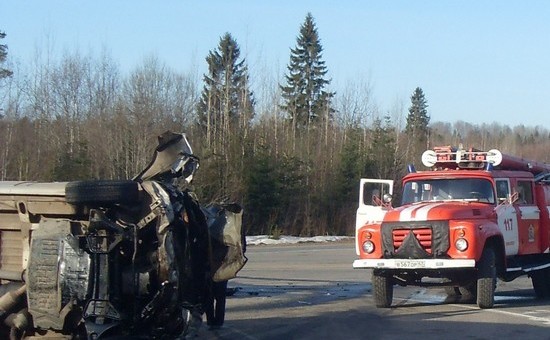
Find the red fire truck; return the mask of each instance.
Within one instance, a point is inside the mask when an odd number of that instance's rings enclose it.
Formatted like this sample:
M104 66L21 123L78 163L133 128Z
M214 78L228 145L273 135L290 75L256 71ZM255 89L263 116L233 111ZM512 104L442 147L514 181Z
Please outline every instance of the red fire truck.
M417 171L411 166L402 183L402 199L399 207L392 207L393 180L362 179L356 221L356 252L359 258L353 262L353 268L372 269L373 296L377 307L391 307L395 285L442 286L449 295L475 300L479 308L493 308L497 280L510 281L525 274L531 278L536 296L550 299L550 217L550 165L534 162L503 154L497 150L484 151L447 146L425 151L422 156L423 163L430 171Z

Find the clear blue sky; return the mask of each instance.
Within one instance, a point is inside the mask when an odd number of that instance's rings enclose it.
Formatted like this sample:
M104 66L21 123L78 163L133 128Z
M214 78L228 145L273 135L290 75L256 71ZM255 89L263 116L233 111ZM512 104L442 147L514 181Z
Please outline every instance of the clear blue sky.
M142 63L146 57L153 55L177 71L205 73L205 56L217 46L221 36L227 31L236 39L250 67L252 74L272 73L272 77L282 77L289 60L289 49L295 46L299 29L308 11L314 16L324 49L323 57L329 70L333 89L340 91L350 82L370 82L374 99L383 114L398 102L408 108L413 90L418 86L424 89L432 121L454 122L460 120L476 124L497 122L511 126L520 125L550 127L550 1L419 0L415 1L368 0L360 1L234 0L173 1L111 0L78 1L58 0L3 0L0 4L0 29L8 35L1 42L8 45L9 57L24 64L31 61L37 49L50 49L57 55L77 49L85 54L92 50L106 48L125 72Z

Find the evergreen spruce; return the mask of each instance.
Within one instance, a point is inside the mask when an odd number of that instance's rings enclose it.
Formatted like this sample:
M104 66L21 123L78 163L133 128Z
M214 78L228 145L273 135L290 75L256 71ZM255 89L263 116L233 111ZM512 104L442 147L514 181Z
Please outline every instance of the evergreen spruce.
M411 97L411 105L409 108L409 112L406 125L405 132L408 138L407 156L407 160L415 163L414 160L419 158L423 150L427 148L429 133L429 126L430 117L427 110L427 101L421 88L417 87Z
M0 65L5 62L7 55L7 45L3 44L0 44ZM0 67L0 80L4 78L9 77L12 75L12 71ZM4 32L0 31L0 40L5 38L6 34Z
M227 140L215 140L219 136L227 136L237 131L241 128L248 128L254 112L253 107L254 103L253 94L249 88L249 77L245 59L240 60L240 49L236 40L227 32L220 40L217 50L210 51L206 59L208 66L208 73L203 76L204 85L198 107L198 122L206 134L209 147L218 147L220 142L227 142Z
M277 214L280 209L280 184L277 177L277 168L273 158L270 154L271 151L266 143L261 142L257 149L253 159L245 173L247 190L244 203L248 210L244 217L249 228L247 231L254 234L267 234L271 232L270 228L276 223Z
M371 132L372 140L369 144L368 150L369 160L368 164L374 164L374 178L391 179L397 183L402 176L403 167L401 158L397 151L398 150L396 138L396 129L391 120L390 116L386 115L384 118L384 122L379 118L375 118Z
M87 154L88 148L86 141L79 141L78 150L76 153L70 152L69 144L58 156L51 176L53 181L61 181L84 180L90 179L92 176L91 171L91 167L92 162Z
M352 205L356 199L355 190L362 174L362 169L363 167L360 146L362 135L362 130L351 126L348 132L348 137L344 143L342 150L339 156L339 164L333 180L334 186L334 200L338 202L344 202Z
M330 80L325 78L327 71L325 63L322 59L322 54L323 48L321 44L315 23L312 15L308 13L305 20L300 29L296 47L291 50L290 62L288 66L288 73L285 77L286 81L286 85L280 86L284 103L280 107L286 112L294 127L299 128L309 125L318 121L320 116L324 116L329 119L333 112L330 102L335 92L326 92L325 87L330 84Z
M205 148L201 153L215 157L204 165L211 168L204 171L213 177L204 178L205 190L207 187L213 198L225 197L229 194L228 183L237 188L242 180L242 173L245 163L246 148L250 134L251 122L254 115L254 103L253 94L249 87L249 78L248 69L244 58L240 60L240 49L236 40L227 32L221 39L216 50L210 51L206 59L208 66L208 73L203 76L204 85L197 108L197 116L198 124L203 135Z

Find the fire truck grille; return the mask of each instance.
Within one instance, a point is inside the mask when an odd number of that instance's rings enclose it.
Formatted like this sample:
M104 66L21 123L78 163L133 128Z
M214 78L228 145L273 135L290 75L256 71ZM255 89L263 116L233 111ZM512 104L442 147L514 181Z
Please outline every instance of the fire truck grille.
M381 227L382 237L382 252L384 258L402 258L411 259L434 258L448 258L447 252L449 248L449 221L401 221L399 222L383 222Z
M395 229L392 231L393 245L395 250L399 249L403 243L404 240L411 231L422 247L427 253L432 254L432 228L423 228L421 229Z

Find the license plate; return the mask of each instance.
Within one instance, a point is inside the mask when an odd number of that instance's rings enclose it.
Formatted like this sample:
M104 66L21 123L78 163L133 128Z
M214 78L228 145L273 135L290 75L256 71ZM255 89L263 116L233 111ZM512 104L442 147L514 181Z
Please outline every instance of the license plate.
M424 260L397 260L396 259L395 264L397 268L425 268L426 264Z

